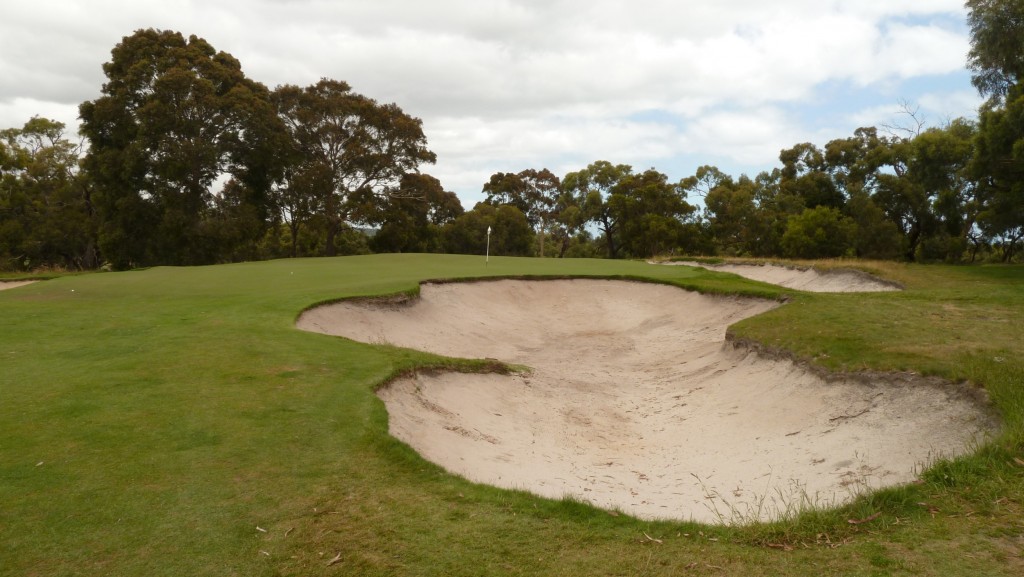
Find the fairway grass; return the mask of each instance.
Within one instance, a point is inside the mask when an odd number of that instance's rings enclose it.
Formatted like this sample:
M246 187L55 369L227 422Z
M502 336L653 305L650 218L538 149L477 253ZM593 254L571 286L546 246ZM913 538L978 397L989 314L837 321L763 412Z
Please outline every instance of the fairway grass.
M209 267L170 268L61 277L0 293L0 575L793 575L1020 575L1024 567L1024 268L919 266L871 262L872 270L907 287L903 293L808 295L709 271L623 261L491 258L431 255L378 255L363 257L288 260ZM789 299L787 305L732 326L729 334L834 371L909 371L983 385L1004 423L1003 434L968 458L931 463L917 484L871 494L840 510L814 512L773 524L732 527L642 521L581 505L468 483L439 469L387 435L387 414L372 390L388 379L421 366L472 369L474 365L417 352L297 331L296 315L312 305L345 297L415 292L420 280L482 277L584 276L643 279L711 292Z

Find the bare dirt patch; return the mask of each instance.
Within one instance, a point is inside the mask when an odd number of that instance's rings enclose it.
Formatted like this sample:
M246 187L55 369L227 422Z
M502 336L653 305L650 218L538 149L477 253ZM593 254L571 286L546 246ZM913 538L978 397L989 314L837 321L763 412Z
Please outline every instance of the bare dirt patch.
M297 321L300 328L372 343L387 343L456 357L491 358L532 367L528 374L425 374L402 379L378 391L389 411L389 431L429 460L471 480L557 498L567 496L646 518L692 519L709 523L765 520L806 507L839 504L866 489L910 482L922 463L940 455L960 455L994 426L986 411L958 387L908 381L826 378L787 359L769 358L743 345L724 342L728 325L780 305L771 301L706 296L663 285L597 280L503 281L462 284L426 284L419 298L399 307L352 300L309 310Z

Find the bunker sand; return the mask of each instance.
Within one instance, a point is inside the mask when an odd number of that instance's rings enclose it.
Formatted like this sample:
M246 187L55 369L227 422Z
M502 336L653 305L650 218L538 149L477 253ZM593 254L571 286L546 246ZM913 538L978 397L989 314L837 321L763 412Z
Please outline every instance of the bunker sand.
M385 343L456 357L491 358L532 367L527 374L423 374L395 381L378 392L388 408L390 433L413 447L425 458L471 480L555 498L568 496L637 516L728 523L767 520L811 506L839 505L865 489L911 482L922 463L936 457L962 454L994 427L985 410L959 388L924 385L916 381L867 383L860 379L827 379L788 360L770 359L724 340L727 326L780 305L771 301L706 296L663 285L599 280L504 281L423 285L420 297L402 305L368 301L347 301L306 311L297 322L300 328L372 343Z
M30 284L31 284L37 281L0 281L0 290L4 290L11 289Z
M886 292L902 290L897 284L883 280L863 272L851 269L829 270L821 271L811 268L798 268L767 264L739 264L733 263L711 264L677 261L656 262L660 265L676 265L700 267L715 271L732 273L749 279L808 292L836 293L855 292Z

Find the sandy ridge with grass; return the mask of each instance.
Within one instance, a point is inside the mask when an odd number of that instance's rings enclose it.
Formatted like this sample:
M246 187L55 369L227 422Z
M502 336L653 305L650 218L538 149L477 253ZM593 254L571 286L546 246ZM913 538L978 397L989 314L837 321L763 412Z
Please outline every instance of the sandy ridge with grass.
M660 261L651 264L690 266L703 268L715 271L732 273L749 279L803 291L828 293L863 292L885 292L902 290L898 284L878 278L864 272L851 269L821 270L810 268L793 267L770 264L753 264L731 263L713 264L685 261Z
M345 301L308 310L297 320L300 328L372 343L384 343L456 357L493 359L532 367L526 374L422 374L393 382L378 393L388 407L390 432L429 460L471 480L556 498L567 496L645 518L692 519L711 523L765 520L806 507L843 503L865 489L912 482L922 463L939 456L964 454L994 426L987 412L958 387L926 385L914 380L869 383L859 379L824 378L789 360L764 357L750 348L724 341L727 326L780 305L772 301L707 296L664 285L600 280L504 281L423 285L420 296L403 305L370 301Z

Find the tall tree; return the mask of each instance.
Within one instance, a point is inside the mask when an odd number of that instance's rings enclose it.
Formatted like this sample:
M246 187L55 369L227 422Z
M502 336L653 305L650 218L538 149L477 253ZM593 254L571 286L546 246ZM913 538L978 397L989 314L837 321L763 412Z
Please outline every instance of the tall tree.
M1004 106L996 106L990 103L982 107L971 170L978 187L977 195L981 200L978 213L979 224L987 235L997 240L1002 249L1003 260L1008 261L1014 257L1018 244L1024 237L1024 83L1013 86L1009 91Z
M626 177L632 174L632 167L628 165L614 165L607 161L600 160L579 171L568 173L563 180L563 190L575 197L574 203L581 207L587 221L595 223L603 235L607 249L607 258L617 258L619 249L618 240L619 231L617 219L608 202L614 188Z
M971 47L968 57L968 67L972 72L972 82L981 94L1000 101L1009 93L1010 89L1024 78L1024 0L967 0L965 4L968 10L968 23L971 33Z
M23 269L48 266L81 269L98 267L95 233L95 222L91 200L91 191L84 174L79 170L79 146L65 139L63 123L33 116L22 128L0 130L0 269L12 268Z
M782 172L779 168L769 172L761 172L753 179L743 174L736 180L713 167L701 167L694 176L685 179L680 183L688 190L697 189L704 197L704 220L701 227L707 252L729 255L742 255L763 257L776 256L781 253L780 243L788 218L805 210L805 199L795 192L781 188Z
M538 254L543 258L545 236L554 223L561 190L561 183L558 177L545 168L539 171L535 169L527 169L517 173L495 173L483 187L483 191L487 196L485 202L494 206L507 205L515 206L526 216L527 220L537 233L538 239Z
M563 189L559 194L554 206L551 230L552 239L557 243L559 258L563 258L572 245L573 241L582 235L587 236L585 229L588 222L586 211L579 198L571 192Z
M826 144L824 154L825 166L839 191L848 198L861 191L871 194L877 189L876 173L886 148L895 139L878 135L878 129L874 127L862 127L857 129L852 137L832 140Z
M108 80L103 86L101 98L81 104L82 132L91 144L84 163L96 185L95 203L100 220L100 244L105 258L120 267L158 263L191 264L210 261L202 224L211 209L215 183L227 174L249 187L248 194L252 199L266 199L274 158L276 120L264 86L245 77L237 60L229 54L216 51L208 42L193 35L186 40L178 31L138 30L113 48L111 61L102 66Z
M715 166L703 165L698 168L693 176L684 178L680 183L685 193L694 195L704 198L714 190L720 186L726 185L727 186L732 185L733 181L732 177L724 173Z
M677 249L687 243L687 222L697 209L686 202L683 186L677 183L670 183L665 175L652 168L642 173L623 177L613 188L608 201L609 209L619 226L622 249L637 257L651 257Z
M505 204L496 206L485 202L475 204L473 209L462 214L443 228L445 252L461 254L484 254L488 247L488 228L491 232L489 242L490 255L519 256L530 256L534 238L534 233L524 214L514 205Z
M352 201L359 195L394 195L404 174L417 172L421 164L435 162L436 156L428 150L421 120L407 115L395 104L380 104L370 98L354 93L346 82L324 78L314 85L303 88L288 85L279 87L274 93L274 101L290 135L294 152L287 173L290 177L286 185L291 194L304 195L326 220L325 254L336 255L335 238L355 215Z
M968 64L973 74L972 81L981 94L990 98L981 110L972 173L977 180L978 196L984 201L978 216L980 227L1001 246L1004 260L1012 259L1018 243L1024 236L1024 149L1024 0L969 0L965 3L969 11L968 20L971 30L971 47Z
M876 152L878 158L874 178L877 185L872 200L899 229L903 237L904 257L908 260L959 259L966 248L966 237L971 232L980 209L978 191L968 171L972 155L973 124L958 118L946 126L926 129L913 138L888 139Z
M454 192L444 190L439 180L427 174L407 174L401 179L398 194L382 197L374 197L368 200L377 201L369 210L363 209L369 223L382 225L370 241L370 247L376 252L439 252L442 248L441 229L464 213L463 207Z
M795 195L804 199L804 203L807 208L822 206L841 208L845 202L845 198L828 173L825 153L811 143L803 143L779 152L782 163L780 186L784 193Z
M975 124L959 117L943 127L925 130L912 141L916 157L911 166L912 176L918 180L929 194L937 226L928 239L926 258L939 258L954 262L961 259L968 247L968 239L974 229L984 199L978 195L979 190L970 173L971 160L974 154Z

